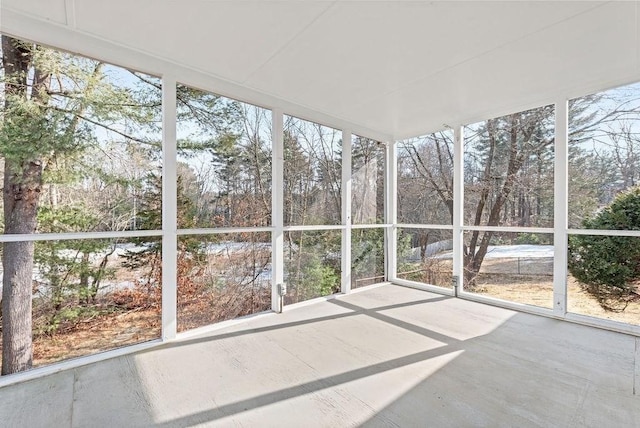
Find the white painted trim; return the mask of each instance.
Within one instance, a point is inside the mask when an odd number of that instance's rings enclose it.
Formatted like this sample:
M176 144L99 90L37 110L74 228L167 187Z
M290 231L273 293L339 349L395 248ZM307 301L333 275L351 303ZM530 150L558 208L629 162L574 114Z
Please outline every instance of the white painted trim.
M352 233L351 229L352 223L352 138L350 130L342 130L342 178L341 185L342 207L342 213L341 217L343 226L341 239L342 243L341 260L341 291L346 294L351 291L352 269L351 259L352 255L351 241Z
M346 294L340 292L326 296L322 296L299 302L287 305L283 309L283 311L288 311L297 309L312 305L318 303L342 298L346 296ZM391 284L390 282L386 281L377 283L366 286L361 287L351 290L351 294L354 293L373 288L377 288L384 285Z
M391 224L352 224L350 229L365 229L390 228L394 226Z
M272 227L223 227L219 228L206 228L184 229L178 229L176 233L180 236L189 235L204 235L223 234L242 233L249 232L253 233L266 232L271 232L275 229Z
M567 309L567 286L568 238L567 234L568 218L568 100L559 100L555 105L554 186L554 256L553 279L553 310L556 315L565 316Z
M162 230L137 230L133 231L116 231L94 232L55 233L29 234L0 234L0 242L13 242L36 241L70 240L85 239L100 239L123 238L155 237L162 236Z
M277 315L275 311L267 310L269 311L258 312L240 317L207 325L178 333L175 339L169 342L177 344L183 341L187 341L196 337L203 336L214 333L225 328L243 324L256 318L268 317ZM289 305L287 305L287 310L308 306L311 303L317 303L339 298L344 297L344 293L337 293L329 296L320 297ZM351 293L357 293L386 285L391 285L391 282L379 282L379 283L368 285L354 289ZM163 343L159 341L152 342L157 346ZM134 344L132 347L138 346Z
M571 322L583 325L631 335L636 336L640 336L640 326L611 320L583 315L570 312L567 312L565 316L561 319Z
M283 300L278 292L278 285L284 283L284 167L284 119L282 110L274 109L272 113L272 222L272 275L271 308L274 312L280 313L283 309Z
M563 315L560 315L550 308L546 308L503 300L488 296L466 292L462 292L459 297L472 301L512 310L574 323L587 326L635 336L640 336L640 326L601 318L594 317L568 312Z
M416 289L423 291L431 292L442 295L447 296L454 296L454 290L451 288L446 288L433 285L397 278L393 281L393 285L394 285Z
M452 234L453 246L453 277L458 279L457 290L460 291L464 290L464 257L463 253L464 237L463 233L464 215L464 185L463 181L464 173L464 163L463 159L464 153L464 126L458 126L454 128L454 138L453 193L453 230ZM452 283L455 292L455 287Z
M363 286L355 288L350 291L350 294L358 293L364 291L376 288L378 288L385 285L391 285L391 283L387 281L383 281L385 282L381 282ZM342 297L342 295L338 295L338 297Z
M454 229L452 225L425 224L414 224L400 223L395 226L399 229L420 229L443 230L452 230Z
M170 340L175 338L177 330L177 235L177 144L176 121L177 108L176 93L176 80L165 75L162 82L163 142L162 147L162 227L163 231L162 244L162 336L163 340Z
M195 337L207 335L222 329L244 323L253 319L276 314L273 310L267 310L243 316L236 318L215 323L177 333L175 340L171 343L177 343L189 340Z
M634 341L634 374L633 391L633 395L638 395L640 392L640 338L636 337Z
M481 231L504 232L529 233L554 234L554 228L532 227L523 227L501 226L463 226L461 227L463 231Z
M21 383L51 375L61 372L75 369L81 367L99 362L156 348L163 345L162 339L155 339L153 340L131 345L127 345L120 348L110 350L90 355L82 356L67 360L58 362L45 366L36 368L26 371L7 375L0 377L0 388Z
M385 230L385 241L384 246L385 250L384 254L385 260L385 276L388 281L395 281L397 274L397 238L398 234L397 223L397 142L389 142L386 144L385 159L385 169L386 173L385 186L385 223L393 225Z
M287 232L294 231L305 231L328 230L342 230L346 228L344 225L292 225L290 226L286 226L282 229Z
M555 314L551 308L538 307L536 306L499 299L494 297L464 291L460 291L458 297L463 298L463 299L476 302L499 307L516 311L560 319L562 319L562 317Z
M318 303L335 299L340 296L345 295L342 293L336 293L330 295L317 297L306 300L299 302L289 304L283 307L283 313L291 310L297 309Z
M640 230L607 230L585 229L568 229L567 231L568 235L586 235L609 236L613 236L640 237Z

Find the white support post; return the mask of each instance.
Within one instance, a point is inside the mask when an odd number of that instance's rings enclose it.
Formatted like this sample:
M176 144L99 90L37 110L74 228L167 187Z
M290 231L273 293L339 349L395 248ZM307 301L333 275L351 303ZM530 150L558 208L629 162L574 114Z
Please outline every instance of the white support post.
M344 228L342 231L342 249L341 272L341 291L346 294L351 291L351 259L352 251L351 247L352 223L352 158L351 154L352 148L352 136L350 130L342 130L342 182L341 186L342 198L342 224Z
M162 147L162 228L163 232L162 241L162 340L170 340L176 337L177 331L177 207L177 145L176 122L177 111L176 100L176 80L170 77L164 76L162 82L163 140Z
M454 292L457 297L459 291L462 291L464 286L464 254L463 252L464 238L462 226L464 221L464 191L463 174L464 130L464 126L458 126L454 128L454 143L453 188L453 217L452 221L453 231L453 280Z
M385 275L387 280L392 282L396 280L397 276L397 238L398 234L397 225L397 143L394 141L387 143L386 150L386 178L385 207L385 224L392 225L385 230Z
M564 317L567 311L567 291L568 213L568 101L564 99L555 104L555 149L554 192L554 275L553 279L554 295L554 314Z
M272 112L272 224L273 228L272 237L272 302L271 306L273 311L280 313L283 309L283 298L280 287L284 284L284 130L283 111L274 109Z

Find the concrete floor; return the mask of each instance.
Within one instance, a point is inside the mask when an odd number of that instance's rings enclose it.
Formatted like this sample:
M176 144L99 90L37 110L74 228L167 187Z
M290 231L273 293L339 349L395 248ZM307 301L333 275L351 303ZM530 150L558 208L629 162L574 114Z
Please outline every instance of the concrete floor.
M0 389L0 425L22 427L122 427L145 426L343 427L352 426L379 427L640 427L640 398L633 393L638 374L636 359L637 338L397 286L383 286L277 314L262 315L204 336L187 339L128 356L116 358Z

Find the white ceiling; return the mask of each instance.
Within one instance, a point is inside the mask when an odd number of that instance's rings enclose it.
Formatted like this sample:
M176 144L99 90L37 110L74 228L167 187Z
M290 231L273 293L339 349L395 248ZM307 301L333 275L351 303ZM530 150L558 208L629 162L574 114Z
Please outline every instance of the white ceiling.
M551 102L590 91L640 79L637 2L523 1L496 2L474 1L327 1L293 0L286 1L151 0L2 0L2 31L162 75L150 58L179 67L177 78L182 80L182 71L199 75L198 84L242 99L284 108L333 125L346 124L375 136L405 137L440 129L445 125L463 124Z

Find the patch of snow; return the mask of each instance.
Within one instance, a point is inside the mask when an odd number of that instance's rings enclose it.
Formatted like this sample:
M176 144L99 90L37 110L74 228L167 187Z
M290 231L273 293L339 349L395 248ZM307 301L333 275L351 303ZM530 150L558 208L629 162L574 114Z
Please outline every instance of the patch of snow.
M447 250L452 250L453 246L453 242L450 238L449 240L438 241L428 245L425 250L425 256L430 257L437 255L437 254ZM421 260L421 251L420 247L413 247L406 258L407 261L412 261L416 262ZM436 257L443 258L438 256Z
M554 258L554 249L553 245L542 245L522 244L520 245L508 245L488 246L487 254L486 254L485 259L518 258ZM453 259L453 251L446 251L448 252L438 254L435 258L446 259Z

